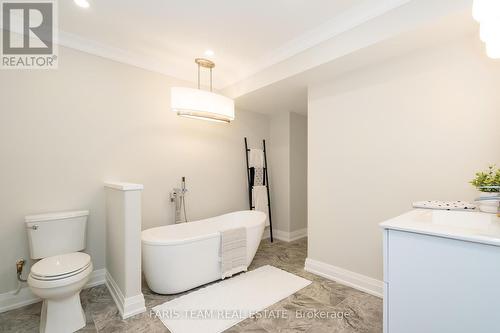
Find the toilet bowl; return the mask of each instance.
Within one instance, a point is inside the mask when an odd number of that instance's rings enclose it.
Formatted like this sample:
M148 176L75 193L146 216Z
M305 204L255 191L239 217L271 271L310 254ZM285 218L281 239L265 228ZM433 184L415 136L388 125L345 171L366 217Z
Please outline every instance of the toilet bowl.
M34 294L43 299L42 309L40 323L40 332L55 333L62 332L60 333L74 332L86 325L85 315L82 308L79 293L88 281L93 268L90 256L86 253L76 252L45 258L34 264L28 278L28 284Z
M35 260L40 260L32 266L28 279L28 284L33 293L43 299L40 326L40 332L55 333L70 333L76 331L85 326L85 316L81 305L79 293L88 281L93 268L90 256L80 251L85 250L86 240L86 228L89 210L62 212L25 216L25 222L29 241L30 257Z

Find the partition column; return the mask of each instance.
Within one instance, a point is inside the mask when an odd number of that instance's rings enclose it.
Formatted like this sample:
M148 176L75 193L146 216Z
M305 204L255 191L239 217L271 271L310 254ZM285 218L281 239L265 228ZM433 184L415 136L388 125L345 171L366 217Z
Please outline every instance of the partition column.
M145 303L141 287L141 197L143 185L138 184L105 182L106 194L106 266L107 270L106 279L106 284L114 300L123 319L127 318L145 311Z

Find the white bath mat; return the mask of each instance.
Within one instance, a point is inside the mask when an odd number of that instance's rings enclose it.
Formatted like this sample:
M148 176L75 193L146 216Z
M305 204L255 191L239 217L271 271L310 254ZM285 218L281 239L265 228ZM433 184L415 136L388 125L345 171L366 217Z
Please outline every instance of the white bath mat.
M153 310L166 327L173 333L192 333L196 332L213 333L220 333L256 313L287 297L310 284L310 281L272 266L267 265L254 270L208 286L155 307Z

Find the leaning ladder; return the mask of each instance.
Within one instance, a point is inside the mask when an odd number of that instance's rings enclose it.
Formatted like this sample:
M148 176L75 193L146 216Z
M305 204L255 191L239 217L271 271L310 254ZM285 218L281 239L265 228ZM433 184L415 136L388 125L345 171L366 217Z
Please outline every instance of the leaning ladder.
M270 237L271 242L273 242L272 220L271 207L270 193L269 188L269 182L267 161L266 146L266 142L267 141L263 140L264 167L265 184L267 192L268 210ZM248 188L249 196L249 204L250 210L254 210L256 208L252 204L253 200L252 199L252 186L251 171L249 165L249 157L248 155L250 151L248 147L247 137L244 138L245 148L246 161L247 173Z

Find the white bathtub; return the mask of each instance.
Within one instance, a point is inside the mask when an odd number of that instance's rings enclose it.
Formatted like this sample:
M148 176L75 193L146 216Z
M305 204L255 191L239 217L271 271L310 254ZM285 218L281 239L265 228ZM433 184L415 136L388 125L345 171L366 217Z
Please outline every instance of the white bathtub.
M247 264L250 265L259 246L265 226L266 214L258 211L240 211L202 220L186 223L163 226L142 231L142 245L143 269L147 283L151 290L160 294L172 294L179 293L221 278L221 273L219 257L220 241L220 231L227 229L243 226L247 228Z

